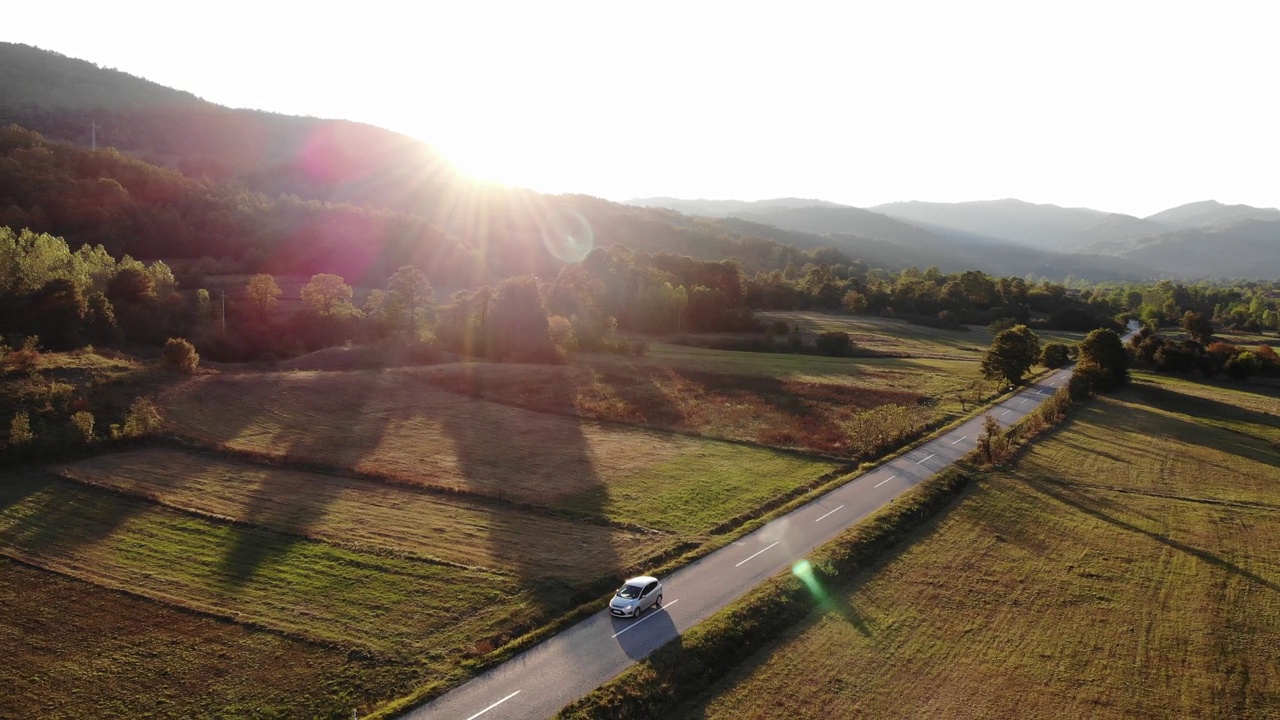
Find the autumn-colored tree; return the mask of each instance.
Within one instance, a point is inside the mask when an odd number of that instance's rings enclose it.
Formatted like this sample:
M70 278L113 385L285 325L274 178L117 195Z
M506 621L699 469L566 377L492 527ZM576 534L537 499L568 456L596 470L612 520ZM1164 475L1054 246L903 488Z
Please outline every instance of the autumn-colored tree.
M260 318L266 318L270 312L274 308L282 294L282 291L271 274L257 274L251 278L247 286L246 291L250 306L255 314Z
M1214 326L1211 317L1203 313L1188 311L1181 318L1181 326L1192 338L1203 345L1210 342L1214 332Z
M323 273L314 275L301 290L301 298L306 308L322 316L346 315L354 308L351 303L353 295L353 289L338 275Z

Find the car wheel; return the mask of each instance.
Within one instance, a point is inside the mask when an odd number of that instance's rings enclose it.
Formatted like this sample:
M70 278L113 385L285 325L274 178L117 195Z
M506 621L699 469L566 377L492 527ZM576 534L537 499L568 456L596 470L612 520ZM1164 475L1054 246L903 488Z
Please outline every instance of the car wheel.
M656 599L654 605L654 607L659 608L661 608L662 604L662 596L663 595L659 594Z

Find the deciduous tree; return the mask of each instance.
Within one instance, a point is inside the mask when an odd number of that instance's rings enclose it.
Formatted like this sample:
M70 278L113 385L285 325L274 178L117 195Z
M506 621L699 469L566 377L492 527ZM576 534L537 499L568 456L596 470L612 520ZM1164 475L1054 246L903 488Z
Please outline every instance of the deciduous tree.
M253 312L259 319L265 319L277 303L283 292L271 274L257 274L250 279L246 291L249 302Z
M1128 380L1128 358L1120 338L1115 332L1108 329L1097 329L1090 332L1082 342L1079 349L1080 364L1082 368L1093 366L1100 370L1101 374L1095 383L1096 389L1105 391L1124 385Z
M990 348L982 358L981 367L984 376L990 379L1003 379L1012 384L1018 384L1026 372L1039 361L1041 354L1038 336L1024 325L1019 325L997 333Z

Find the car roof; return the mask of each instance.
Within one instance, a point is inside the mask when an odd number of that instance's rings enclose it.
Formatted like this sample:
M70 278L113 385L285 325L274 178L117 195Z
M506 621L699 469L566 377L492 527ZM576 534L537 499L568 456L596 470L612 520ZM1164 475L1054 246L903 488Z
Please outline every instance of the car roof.
M649 576L637 576L626 581L626 584L630 585L634 584L639 585L647 584L651 582L657 582L656 578Z

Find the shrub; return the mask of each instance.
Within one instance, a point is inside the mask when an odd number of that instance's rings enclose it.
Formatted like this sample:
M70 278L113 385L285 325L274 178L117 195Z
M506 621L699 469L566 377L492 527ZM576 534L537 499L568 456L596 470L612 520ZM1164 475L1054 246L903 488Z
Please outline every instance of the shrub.
M819 334L814 342L818 354L837 357L846 357L852 354L852 343L848 333L841 331L827 331Z
M987 325L988 330L993 334L997 334L1005 330L1011 329L1020 323L1014 318L1005 317L994 320Z
M1097 391L1099 382L1107 382L1107 376L1098 365L1089 362L1082 362L1073 373L1068 383L1068 390L1073 400L1085 400Z
M30 373L35 371L41 356L39 349L39 337L33 335L25 338L21 348L4 353L4 366L15 370L20 373Z
M1012 455L1012 444L1009 438L1003 431L997 419L989 414L984 416L982 432L977 441L976 449L982 461L988 465L995 465L1005 461Z
M80 433L86 443L90 443L95 440L94 431L95 417L89 412L81 410L74 413L70 418L70 422L75 429Z
M194 346L184 338L168 338L162 352L162 365L166 370L187 374L193 374L197 371L199 364L199 356Z
M1227 376L1235 380L1245 380L1254 375L1258 374L1261 364L1256 353L1245 351L1229 358L1224 365L1223 369Z
M10 446L22 446L27 445L33 442L35 437L31 427L29 417L27 411L18 411L11 420L8 441Z
M571 321L561 316L553 316L548 318L549 331L553 343L560 352L567 354L576 352L578 348L578 341Z
M1069 349L1064 343L1052 342L1044 346L1041 355L1040 364L1048 368L1061 368L1069 362Z
M163 418L157 406L150 399L143 397L138 397L133 402L126 416L123 425L112 425L112 433L114 438L135 438L148 436L159 432L163 425Z

